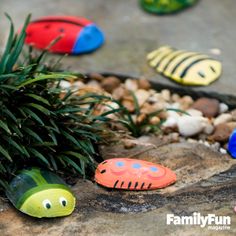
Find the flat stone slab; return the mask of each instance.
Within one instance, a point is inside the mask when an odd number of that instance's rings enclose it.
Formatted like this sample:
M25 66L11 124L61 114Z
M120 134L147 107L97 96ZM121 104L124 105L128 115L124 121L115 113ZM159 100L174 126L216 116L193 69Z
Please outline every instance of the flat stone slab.
M174 235L178 236L187 235L236 235L236 230L235 226L236 220L236 216L232 209L236 195L235 187L236 179L236 167L230 173L234 176L230 181L225 183L214 189L208 184L220 177L215 177L211 180L207 181L208 185L204 187L201 184L190 189L186 192L180 193L174 197L167 197L164 204L155 202L156 206L152 211L133 213L135 212L127 212L119 213L115 211L107 210L109 207L109 197L117 200L116 195L124 195L119 199L117 204L121 210L123 201L126 205L128 198L131 206L135 204L144 207L147 205L146 200L150 194L145 194L145 198L136 196L134 200L131 196L133 195L118 191L107 191L98 187L90 182L81 180L72 188L76 193L78 201L75 212L70 217L51 219L37 219L29 217L18 212L11 207L7 206L0 213L1 236L22 235L51 235L55 236L84 235L132 235L154 235ZM166 225L166 214L170 213L181 216L190 215L194 212L200 212L203 216L212 213L217 215L230 216L232 220L231 229L218 232L196 226L182 226Z
M51 219L37 219L29 217L17 211L9 205L6 199L0 200L0 221L1 235L22 235L116 235L216 235L216 231L212 231L198 226L182 226L166 225L166 214L170 213L181 216L186 216L191 215L195 212L199 212L203 215L211 214L230 216L232 220L231 229L223 231L218 235L235 235L236 231L236 216L233 211L233 207L236 203L236 162L228 156L217 153L202 145L195 145L187 143L181 144L162 144L158 148L152 149L155 144L155 139L151 142L144 145L139 145L132 149L122 149L122 145L113 146L109 151L103 147L102 155L109 154L109 158L114 156L116 152L116 148L120 150L115 156L120 155L145 159L160 163L173 169L177 174L178 179L175 185L166 188L162 190L146 191L122 191L114 189L106 189L88 180L79 180L72 188L77 198L77 205L75 210L70 217Z

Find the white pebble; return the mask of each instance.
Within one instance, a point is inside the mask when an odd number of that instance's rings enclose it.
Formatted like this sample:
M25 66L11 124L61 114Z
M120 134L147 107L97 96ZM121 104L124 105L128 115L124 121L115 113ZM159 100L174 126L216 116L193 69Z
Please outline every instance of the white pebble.
M74 89L79 89L85 87L85 84L84 83L80 81L77 81L73 83L72 86Z
M203 131L204 133L208 135L212 134L214 130L214 126L212 124L208 123L206 123L204 128Z
M171 98L173 102L179 102L180 100L180 96L178 94L174 93Z
M219 106L219 112L220 114L223 113L227 112L229 109L228 105L224 103L220 103Z
M164 102L166 102L160 93L156 93L152 96L155 98L156 98L158 102L166 103Z
M195 135L201 132L205 126L205 124L207 121L207 119L202 117L183 116L182 116L178 118L177 124L179 131L180 134L185 137L190 137Z
M171 117L171 116L166 119L166 120L162 125L163 127L172 128L173 128L177 126L177 119L173 117Z
M221 50L218 48L214 48L210 49L210 52L215 55L220 55L221 54Z
M161 92L162 97L165 101L169 102L167 101L170 101L171 95L169 90L167 89L163 89Z
M101 86L99 82L95 80L92 80L88 82L87 85L92 87L95 88L101 88Z
M167 110L167 113L168 117L172 117L176 119L177 120L180 116L178 113L178 112L170 110Z
M187 142L192 143L196 143L197 141L197 140L190 138L189 139L188 137Z
M69 89L71 87L71 83L65 80L62 80L60 83L60 87L63 89Z
M208 147L210 147L210 146L209 142L205 141L204 140L204 145Z
M149 92L143 89L140 89L136 91L135 95L137 99L139 106L141 106L146 102L150 95Z
M223 154L227 154L227 150L223 149L225 148L220 148L220 150L219 151Z
M220 146L220 143L216 142L212 144L211 147L215 150L219 150Z
M132 79L127 79L125 82L125 88L128 90L132 91L136 91L138 89L138 85L137 81L136 81Z
M166 108L168 109L172 108L170 109L180 109L180 103L176 102L171 104L167 103ZM176 111L171 111L177 113L178 114Z
M158 99L156 97L152 96L150 96L147 101L148 102L153 103L157 103L158 101Z
M232 115L228 113L224 113L220 115L213 121L215 122L213 122L215 126L219 125L219 124L228 122L232 121Z
M195 109L189 109L185 111L191 116L195 116L202 117L203 115L204 114L200 111Z
M191 96L186 95L182 97L181 100L182 103L185 103L189 105L192 105L194 101L193 100Z

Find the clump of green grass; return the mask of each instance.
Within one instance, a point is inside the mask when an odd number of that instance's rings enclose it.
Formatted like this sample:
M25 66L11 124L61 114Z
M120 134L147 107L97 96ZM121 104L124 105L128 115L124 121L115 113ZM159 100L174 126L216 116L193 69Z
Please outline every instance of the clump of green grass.
M97 104L101 103L110 98L94 94L87 94L83 96L78 96L69 90L61 97L62 91L59 85L61 79L71 80L76 79L82 75L65 72L56 72L44 63L45 50L38 56L33 56L31 47L23 60L19 60L22 56L24 42L26 35L25 30L30 20L30 16L28 16L22 29L19 34L15 34L13 22L7 14L6 15L10 22L10 32L5 49L0 59L0 138L0 178L2 185L6 182L20 169L31 166L37 166L60 172L58 173L71 172L86 176L86 169L93 169L95 165L96 152L94 148L94 144L101 140L101 134L105 132L103 128L104 123L109 119L103 114L94 117L93 112Z
M140 122L137 122L137 117L141 115L141 108L138 102L134 92L130 91L131 96L132 96L135 108L135 111L132 113L124 106L118 101L112 101L118 104L119 108L117 110L118 114L117 112L118 119L117 121L124 125L130 132L132 136L137 137L139 137L143 135L153 133L157 134L162 132L162 128L161 130L162 125L165 121L165 119L160 119L160 121L156 124L152 124L151 119L154 117L158 116L160 113L168 111L174 111L180 113L182 113L188 115L186 112L179 109L169 108L163 109L159 109L155 111L145 115L144 119L143 120L142 118ZM135 114L135 119L134 117Z

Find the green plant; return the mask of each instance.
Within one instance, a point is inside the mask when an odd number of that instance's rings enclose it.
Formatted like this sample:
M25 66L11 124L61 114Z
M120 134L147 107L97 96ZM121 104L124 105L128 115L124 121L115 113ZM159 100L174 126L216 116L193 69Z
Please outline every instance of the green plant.
M103 124L109 119L103 114L99 116L94 116L93 112L97 105L108 99L107 97L94 94L87 94L83 96L78 96L69 90L62 96L62 91L60 84L60 79L75 79L82 75L63 72L52 72L50 68L44 63L45 50L37 57L33 56L32 49L20 60L26 34L25 30L30 19L29 15L20 33L15 35L12 21L10 17L6 15L10 22L10 32L6 46L0 60L0 155L0 180L3 185L19 169L29 166L38 166L57 171L61 173L68 172L78 173L85 176L87 167L93 168L95 164L94 157L97 155L93 145L100 140L103 129Z
M117 116L119 117L118 122L122 123L131 133L133 137L139 137L142 135L149 133L156 133L161 132L161 127L162 125L165 121L165 119L160 119L159 123L152 124L151 120L152 118L157 116L162 112L169 111L173 111L181 113L188 115L186 112L179 109L168 108L164 109L159 109L155 111L145 115L140 121L141 122L137 122L137 116L138 118L141 114L141 108L138 103L137 99L134 93L135 92L130 91L131 96L132 96L135 108L135 109L134 113L132 113L124 106L118 101L112 101L115 102L119 105L119 109L117 111ZM135 114L135 119L134 117Z

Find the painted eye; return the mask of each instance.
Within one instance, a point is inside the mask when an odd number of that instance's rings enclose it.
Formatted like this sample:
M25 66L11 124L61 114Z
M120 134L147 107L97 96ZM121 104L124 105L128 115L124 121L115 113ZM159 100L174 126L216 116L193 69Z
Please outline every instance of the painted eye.
M158 170L158 168L153 166L149 168L151 169L150 170L153 172L157 172Z
M205 74L203 72L199 71L198 73L200 77L201 76L203 78L205 78Z
M52 205L50 201L47 199L45 199L42 203L44 208L46 209L50 209Z
M61 205L65 207L67 205L67 201L64 197L60 197L59 200Z
M116 161L116 166L119 167L123 167L124 166L124 162L120 161L118 161L117 163Z
M140 169L141 167L142 166L138 163L134 163L132 166L132 168L136 169Z

